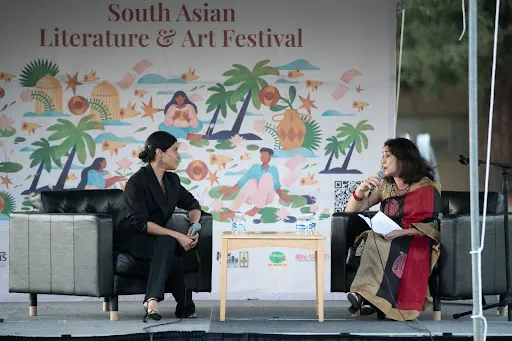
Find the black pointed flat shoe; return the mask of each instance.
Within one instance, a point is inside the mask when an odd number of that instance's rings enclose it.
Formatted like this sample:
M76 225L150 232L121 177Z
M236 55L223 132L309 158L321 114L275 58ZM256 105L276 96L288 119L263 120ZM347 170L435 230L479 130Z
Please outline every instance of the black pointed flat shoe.
M158 321L161 319L161 315L155 310L149 310L149 302L152 301L156 301L158 300L154 298L150 298L143 304L145 309L146 313L144 317L143 322L146 323L148 317L153 320Z

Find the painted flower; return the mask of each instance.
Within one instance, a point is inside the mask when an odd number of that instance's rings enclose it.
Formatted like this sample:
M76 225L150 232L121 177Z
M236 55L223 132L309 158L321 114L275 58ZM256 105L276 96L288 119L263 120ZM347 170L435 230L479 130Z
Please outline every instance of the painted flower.
M185 151L189 149L188 146L188 144L184 143L180 143L179 146L179 150L181 150Z
M32 101L32 94L30 89L28 89L24 91L20 94L20 99L25 102L29 102Z
M320 207L316 204L314 204L310 206L310 211L314 213L318 212L319 208Z
M257 133L263 133L265 131L266 121L265 119L255 120L253 127Z
M278 90L275 86L269 85L268 85L262 88L261 88L261 89L259 93L258 98L261 103L266 106L272 106L276 104L279 100L280 98L280 94Z
M276 212L276 216L278 220L283 220L287 218L290 213L290 210L284 207L283 207L279 209L280 210Z
M3 130L11 128L11 127L14 122L13 120L12 120L4 114L1 116L0 117L0 130Z
M224 205L222 201L220 200L214 200L212 203L212 212L221 212Z
M118 169L120 171L124 171L131 170L131 166L133 163L133 162L125 158L121 159L122 160L117 161Z
M323 213L329 213L329 208L324 208L323 211Z
M243 137L238 134L234 135L229 141L234 145L232 146L239 147L243 147L244 145L244 141L245 141Z

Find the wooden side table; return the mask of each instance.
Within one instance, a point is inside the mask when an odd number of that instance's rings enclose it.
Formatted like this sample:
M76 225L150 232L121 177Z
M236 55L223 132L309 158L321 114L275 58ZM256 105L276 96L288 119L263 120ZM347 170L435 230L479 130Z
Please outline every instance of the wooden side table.
M293 233L268 233L262 232L258 233L236 234L232 234L226 231L221 238L221 251L220 298L220 321L225 321L226 307L228 252L232 250L259 247L284 247L306 249L315 251L316 298L316 304L317 314L319 322L324 322L324 238L321 234L309 235L301 235Z

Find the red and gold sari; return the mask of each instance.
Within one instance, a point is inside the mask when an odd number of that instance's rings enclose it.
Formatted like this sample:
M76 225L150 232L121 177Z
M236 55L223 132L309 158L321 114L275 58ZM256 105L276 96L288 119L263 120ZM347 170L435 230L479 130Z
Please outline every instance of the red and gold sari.
M366 239L360 260L360 264L350 290L361 295L365 300L385 314L387 318L395 320L414 320L432 301L428 287L428 280L432 270L439 257L440 237L441 188L440 184L425 177L418 182L411 185L408 191L402 196L395 195L390 184L385 182L379 188L379 193L381 197L381 211L391 218L404 229L415 228L423 235L397 237L392 240L387 240L379 234L367 231L360 235L357 240Z

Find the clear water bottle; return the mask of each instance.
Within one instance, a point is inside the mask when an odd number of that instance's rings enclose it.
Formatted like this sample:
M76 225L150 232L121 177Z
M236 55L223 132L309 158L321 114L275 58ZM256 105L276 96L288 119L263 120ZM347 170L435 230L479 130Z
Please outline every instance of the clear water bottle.
M299 235L306 234L306 222L305 217L304 215L300 215L297 219L296 224L296 234L301 234Z
M232 233L235 234L245 234L246 232L246 222L244 214L240 212L236 212L234 217L232 221Z
M316 230L316 224L315 215L312 213L311 213L307 215L308 229L308 234L313 234L313 235L317 233Z

